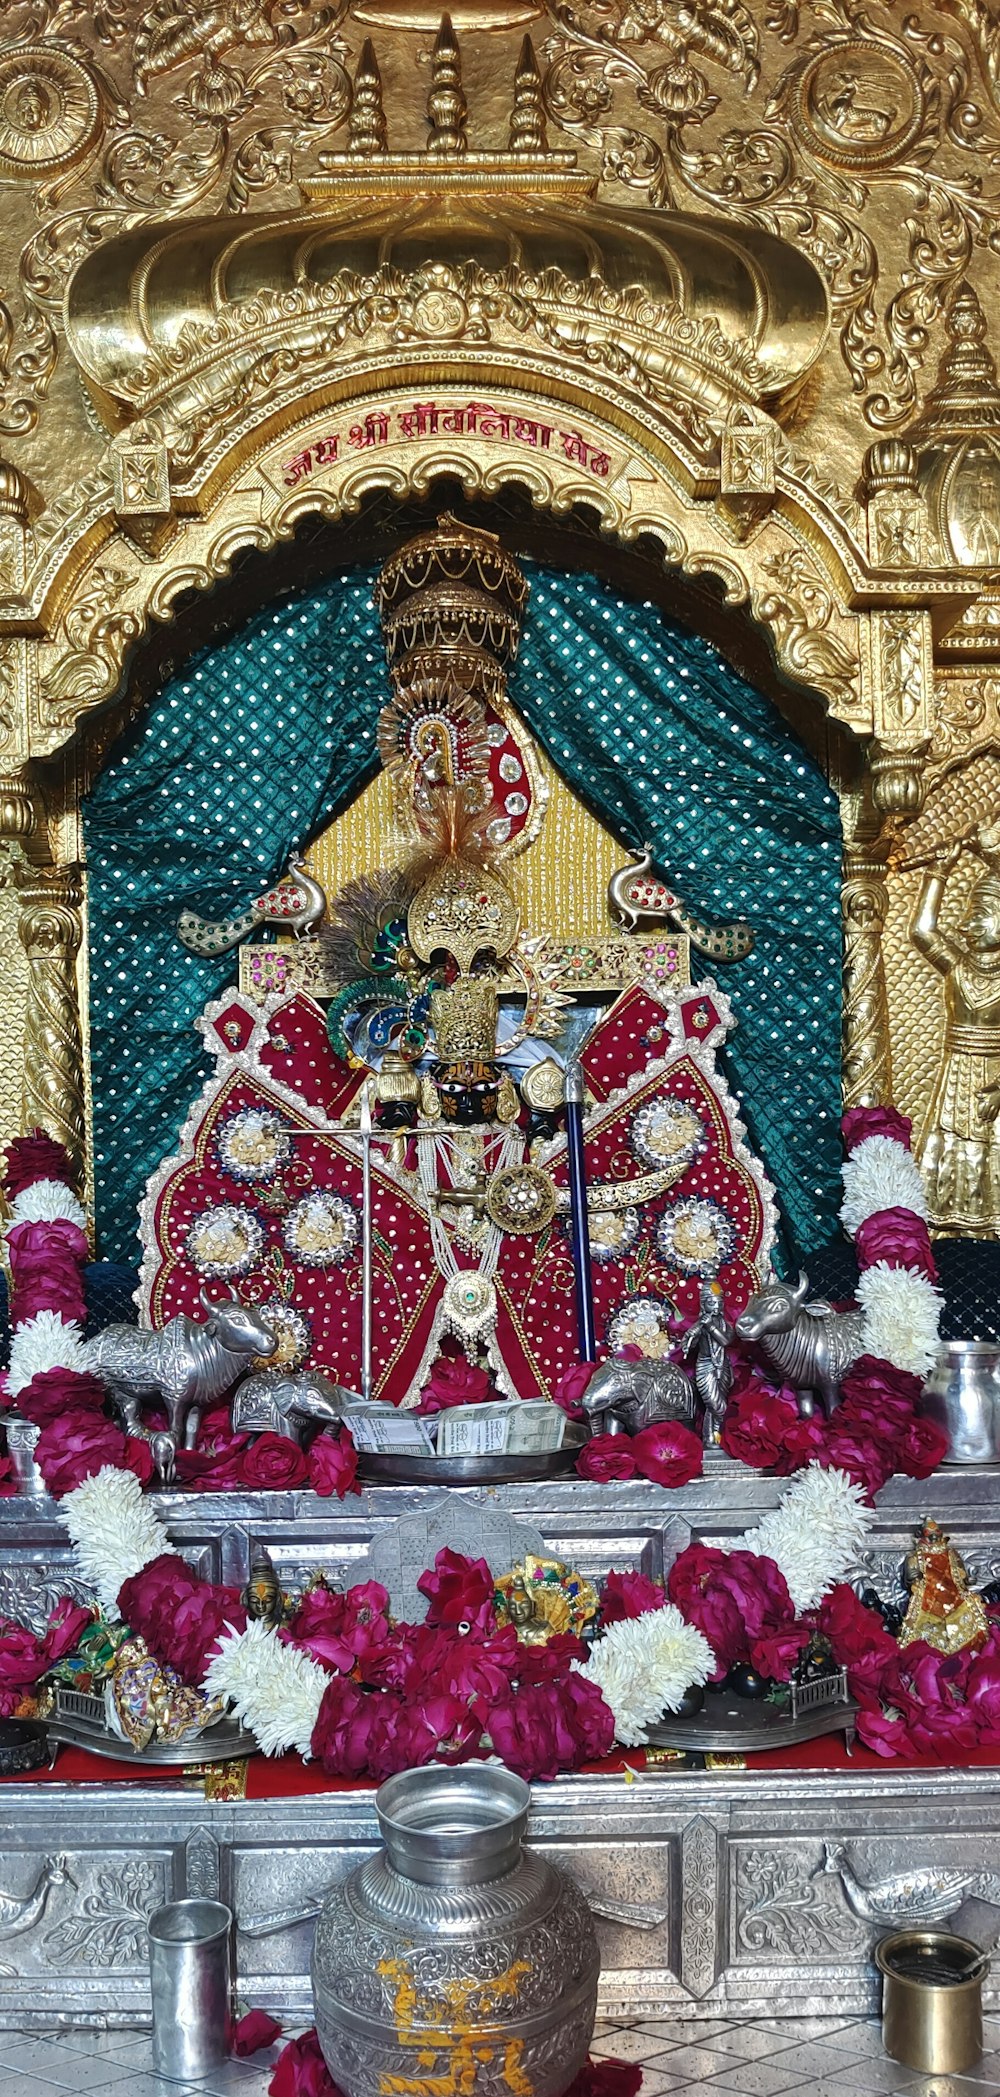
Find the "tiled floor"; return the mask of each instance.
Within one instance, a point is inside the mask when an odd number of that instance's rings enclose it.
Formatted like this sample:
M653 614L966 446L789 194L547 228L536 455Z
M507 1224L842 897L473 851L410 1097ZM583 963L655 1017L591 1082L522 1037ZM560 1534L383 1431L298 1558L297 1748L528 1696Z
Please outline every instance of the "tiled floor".
M923 2077L886 2059L877 2022L841 2019L718 2021L679 2024L668 2021L598 2026L592 2053L638 2061L644 2070L643 2097L1000 2097L1000 2019L987 2020L986 2052L980 2065L961 2077ZM165 2082L152 2073L150 2039L124 2033L80 2032L47 2036L9 2034L0 2038L0 2091L3 2097L166 2097L264 2097L280 2044L246 2062L233 2062L197 2086Z

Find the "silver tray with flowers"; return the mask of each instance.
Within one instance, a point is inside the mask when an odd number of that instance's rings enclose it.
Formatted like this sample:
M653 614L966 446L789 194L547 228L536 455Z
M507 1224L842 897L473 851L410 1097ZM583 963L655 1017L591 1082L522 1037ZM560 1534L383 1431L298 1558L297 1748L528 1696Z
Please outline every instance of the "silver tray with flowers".
M72 1689L60 1683L56 1685L54 1714L45 1721L48 1738L61 1744L79 1747L104 1758L153 1767L179 1768L249 1757L256 1749L255 1737L224 1714L202 1730L188 1733L180 1739L153 1738L142 1747L115 1732L108 1721L104 1696Z
M504 1400L458 1405L430 1417L376 1402L354 1406L343 1417L359 1451L359 1474L370 1482L444 1485L497 1484L548 1479L570 1472L587 1435L549 1400Z

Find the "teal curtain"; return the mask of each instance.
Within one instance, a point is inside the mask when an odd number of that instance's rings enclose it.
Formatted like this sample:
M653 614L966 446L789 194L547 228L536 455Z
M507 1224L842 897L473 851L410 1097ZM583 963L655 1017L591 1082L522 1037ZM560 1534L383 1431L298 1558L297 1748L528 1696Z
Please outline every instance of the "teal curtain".
M591 575L562 575L526 561L532 590L519 659L509 687L513 701L561 774L615 835L638 850L651 841L657 864L694 911L718 919L748 918L755 930L755 949L741 964L700 964L731 996L738 1022L723 1059L753 1146L778 1189L784 1227L783 1260L803 1259L836 1230L840 1164L841 834L837 800L772 703L736 672L711 643L667 620L655 605L628 603Z
M740 1018L729 1052L729 1071L754 1146L778 1187L790 1257L804 1257L835 1229L839 1161L840 841L836 800L771 703L731 669L713 646L668 620L654 605L629 603L597 579L526 562L532 590L511 697L563 776L626 846L652 841L658 861L693 909L718 918L748 916L758 936L750 958L718 972ZM171 681L114 750L89 799L83 816L89 873L92 1062L99 1231L104 1256L136 1260L135 1210L149 1172L171 1151L208 1067L193 1023L206 1001L235 979L234 954L207 961L188 954L176 940L176 918L185 905L215 918L240 907L279 874L287 858L354 798L375 770L374 727L387 682L371 591L375 572L356 570L266 608L236 635L204 651Z
M175 1147L180 1128L212 1065L193 1026L206 1001L236 979L235 953L207 960L186 952L176 937L177 916L186 905L214 919L240 909L282 872L289 856L353 799L376 769L375 722L385 674L371 603L371 575L356 571L265 608L235 635L202 652L168 683L113 752L84 806L84 832L89 884L91 1053L99 1249L103 1257L136 1263L139 1249L136 1209L149 1174Z

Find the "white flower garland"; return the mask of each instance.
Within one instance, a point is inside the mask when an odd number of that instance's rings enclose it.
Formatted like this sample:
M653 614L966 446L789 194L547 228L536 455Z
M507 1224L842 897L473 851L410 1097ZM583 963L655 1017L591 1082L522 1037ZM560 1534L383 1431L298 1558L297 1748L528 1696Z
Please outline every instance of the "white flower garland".
M867 1352L915 1376L926 1378L935 1363L939 1346L939 1321L945 1298L919 1270L892 1267L881 1260L860 1274L856 1295L866 1317Z
M716 1670L715 1656L701 1632L686 1622L679 1609L667 1602L663 1607L611 1624L596 1642L586 1663L577 1663L579 1673L599 1689L614 1716L616 1739L626 1747L644 1744L650 1724L677 1707L686 1689L693 1685L702 1686Z
M846 1576L859 1557L875 1514L864 1502L863 1489L838 1468L825 1469L814 1462L793 1477L778 1506L762 1518L761 1523L726 1547L772 1558L782 1572L797 1614L816 1607L831 1588Z
M866 1138L849 1154L842 1167L844 1198L839 1214L846 1231L853 1238L863 1222L889 1208L909 1209L926 1221L927 1214L926 1194L920 1169L908 1149L894 1137L873 1135Z
M70 1221L85 1231L87 1222L86 1210L68 1185L56 1179L38 1179L20 1191L11 1204L11 1218L5 1227L7 1235L19 1224L26 1222Z
M77 1323L64 1321L58 1313L51 1310L43 1310L34 1317L17 1326L12 1336L7 1383L8 1397L12 1402L37 1374L57 1367L82 1372L86 1370L86 1361L80 1359L81 1347L80 1327Z
M306 1761L311 1757L311 1742L323 1695L330 1679L326 1671L305 1652L278 1639L277 1634L260 1620L251 1620L244 1631L228 1630L203 1679L205 1692L230 1703L243 1724L252 1732L263 1754L275 1756L295 1748Z
M861 1273L856 1295L865 1316L865 1352L921 1379L931 1370L938 1353L940 1315L945 1300L921 1269L896 1267L883 1260L876 1262ZM847 1234L854 1239L862 1224L892 1208L906 1209L926 1222L927 1202L921 1170L905 1144L891 1136L877 1134L865 1138L849 1155L841 1168L845 1196L839 1214Z
M81 1575L94 1587L104 1613L114 1620L118 1614L118 1594L123 1583L163 1554L178 1555L133 1472L108 1465L66 1494L60 1502L62 1515L72 1541Z

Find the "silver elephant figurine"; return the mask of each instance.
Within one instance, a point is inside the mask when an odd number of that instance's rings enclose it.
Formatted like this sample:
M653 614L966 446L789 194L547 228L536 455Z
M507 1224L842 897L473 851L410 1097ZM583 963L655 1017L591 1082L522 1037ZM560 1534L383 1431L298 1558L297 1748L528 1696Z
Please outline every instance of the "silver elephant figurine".
M583 1397L582 1404L593 1432L608 1431L606 1422L613 1418L627 1434L636 1434L646 1427L664 1421L692 1422L695 1414L695 1395L690 1380L683 1370L671 1363L652 1359L626 1360L614 1358L596 1370Z
M320 1427L339 1425L345 1406L358 1403L352 1393L319 1372L264 1369L249 1375L235 1391L230 1404L231 1421L234 1432L273 1432L283 1434L301 1444L304 1428L311 1423Z
M795 1285L774 1279L750 1301L735 1322L738 1338L760 1344L770 1366L796 1391L801 1413L812 1413L817 1392L829 1416L838 1401L841 1381L865 1349L863 1311L836 1312L825 1299L808 1300L809 1276L801 1271Z

